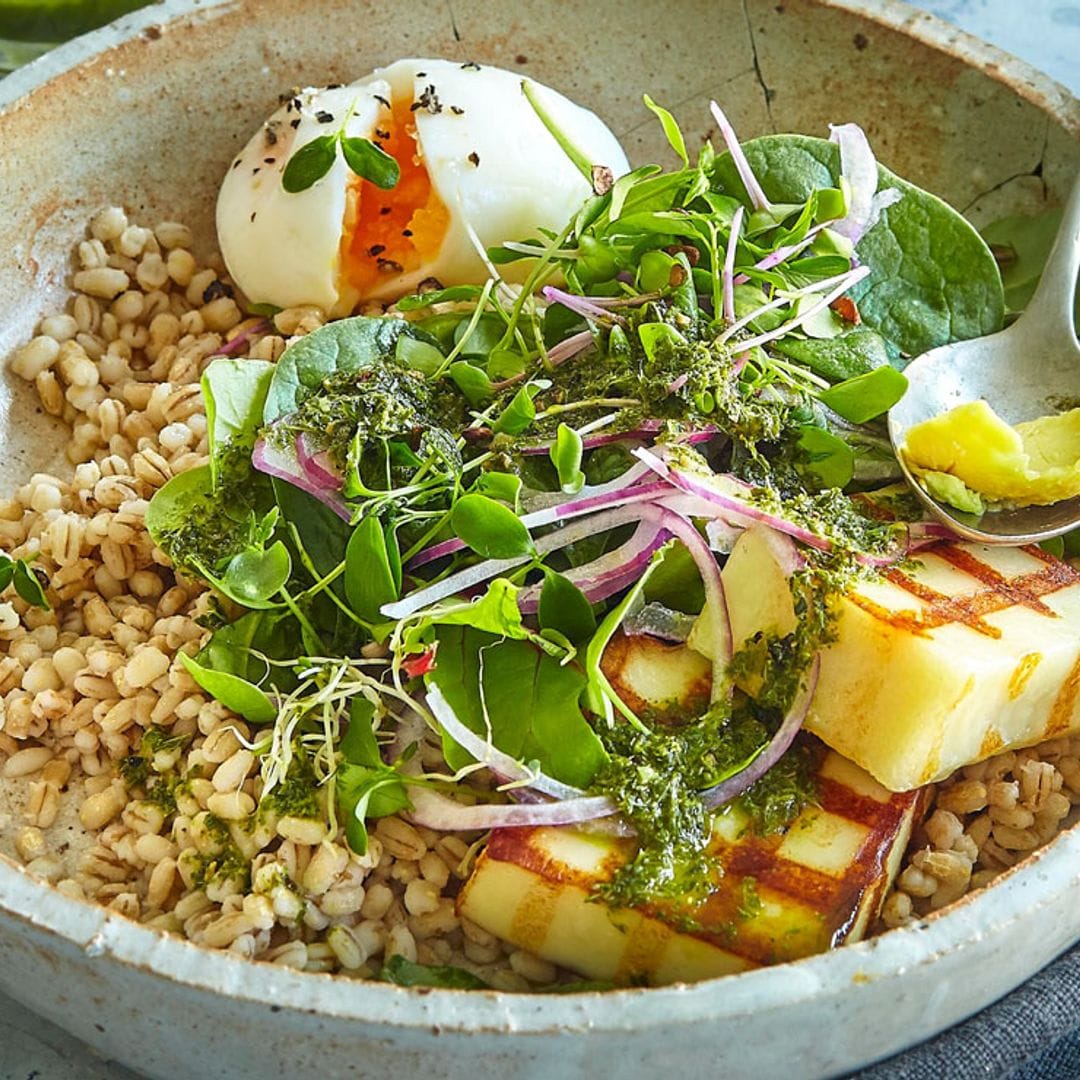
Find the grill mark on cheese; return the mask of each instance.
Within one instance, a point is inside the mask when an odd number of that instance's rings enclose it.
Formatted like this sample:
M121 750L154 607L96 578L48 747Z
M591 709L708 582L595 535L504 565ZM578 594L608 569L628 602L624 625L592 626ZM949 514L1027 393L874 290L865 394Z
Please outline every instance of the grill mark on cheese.
M985 586L968 595L948 596L895 568L885 572L886 579L927 605L922 611L889 609L856 593L848 597L853 603L876 619L919 636L926 636L926 632L951 623L963 624L987 637L999 639L1002 635L1001 629L986 622L983 617L1016 606L1024 606L1049 618L1058 618L1057 613L1041 601L1043 597L1080 582L1080 573L1034 544L1020 549L1043 563L1041 569L1008 578L966 549L946 542L929 549L934 555Z
M1053 704L1044 734L1047 739L1063 734L1071 729L1078 695L1080 691L1080 659L1078 659L1063 684Z
M828 777L818 776L820 810L864 828L868 833L842 874L834 876L778 854L785 835L745 836L734 842L716 839L712 849L723 869L715 889L696 915L702 928L683 932L758 966L793 958L842 943L859 921L865 904L880 898L882 880L898 828L924 797L921 791L896 794L883 804ZM576 887L589 894L597 881L609 878L618 866L633 855L633 842L619 841L616 854L607 856L595 872L578 870L549 855L538 841L539 828L495 829L482 858L515 863L538 877L537 885L522 899L514 915L512 940L534 952L540 949L554 913L559 887ZM644 918L641 925L628 930L626 950L619 964L620 977L630 977L653 966L675 931L665 920L665 904L654 904L636 909ZM745 879L752 877L762 897L800 905L814 921L792 940L774 940L764 927L740 916Z
M1024 655L1010 676L1008 687L1008 693L1010 700L1014 700L1022 694L1026 686L1042 659L1042 653L1033 652Z

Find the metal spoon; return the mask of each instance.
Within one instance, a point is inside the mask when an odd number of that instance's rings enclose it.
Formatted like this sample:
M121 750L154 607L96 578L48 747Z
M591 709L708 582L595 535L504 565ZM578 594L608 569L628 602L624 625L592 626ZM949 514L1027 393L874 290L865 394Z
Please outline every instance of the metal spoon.
M1021 544L1046 540L1080 526L1080 496L1050 505L988 511L980 515L965 513L938 503L913 476L899 451L910 426L939 415L960 404L983 398L1008 422L1013 424L1053 413L1080 403L1080 345L1073 325L1077 275L1080 270L1080 177L1076 179L1062 222L1035 294L1022 315L1007 329L993 335L939 347L920 356L904 370L910 384L903 398L888 414L889 435L908 483L928 509L961 537L989 544Z

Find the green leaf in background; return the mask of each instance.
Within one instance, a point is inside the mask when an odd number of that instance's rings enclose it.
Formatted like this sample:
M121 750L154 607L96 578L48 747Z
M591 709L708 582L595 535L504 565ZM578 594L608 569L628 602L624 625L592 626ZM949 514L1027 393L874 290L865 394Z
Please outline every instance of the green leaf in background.
M986 226L981 233L998 260L1005 289L1005 302L1012 312L1022 311L1030 300L1038 283L1061 222L1063 210L1056 209L1030 216L1011 216L1000 219Z
M962 216L937 197L905 181L879 165L879 189L895 188L903 194L901 200L883 211L877 224L862 237L857 246L858 258L872 273L850 291L865 322L909 355L916 355L940 344L989 334L1001 328L1005 305L1001 277L987 243ZM839 147L828 140L798 135L768 135L745 143L743 149L767 196L777 203L803 203L817 189L838 187L840 179ZM728 193L744 198L745 190L728 153L717 157L715 177Z
M800 430L796 445L802 459L798 467L804 478L812 479L822 488L843 488L853 479L855 455L848 443L824 428L805 424Z
M1 0L0 5L0 36L11 40L28 42L59 43L101 26L128 13L148 5L146 0Z

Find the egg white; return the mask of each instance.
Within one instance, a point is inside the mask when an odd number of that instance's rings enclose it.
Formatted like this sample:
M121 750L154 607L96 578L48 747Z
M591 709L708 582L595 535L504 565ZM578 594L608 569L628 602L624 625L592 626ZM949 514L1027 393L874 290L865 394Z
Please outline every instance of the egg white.
M305 90L283 105L253 137L223 181L217 208L218 239L231 275L252 302L285 307L313 303L334 316L351 312L360 301L395 299L432 276L445 285L485 281L487 272L476 242L485 247L534 236L539 228L562 230L591 188L541 122L521 90L521 76L499 68L428 59L404 59L344 88ZM311 139L334 132L352 107L345 134L370 138L386 113L385 101L418 103L411 115L416 128L418 149L432 186L450 216L446 232L436 254L412 271L387 275L361 297L346 279L341 253L350 172L340 154L328 174L302 193L287 193L280 180L289 158ZM557 125L590 161L620 175L630 167L617 140L597 116L548 87L533 82L533 92ZM507 280L522 280L529 268L518 262L500 268ZM384 204L394 201L392 190L380 194Z

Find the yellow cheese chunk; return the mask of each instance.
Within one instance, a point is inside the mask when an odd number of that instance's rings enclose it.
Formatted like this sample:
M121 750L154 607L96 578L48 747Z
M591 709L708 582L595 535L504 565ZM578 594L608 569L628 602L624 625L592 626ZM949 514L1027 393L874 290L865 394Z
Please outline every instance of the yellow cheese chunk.
M921 793L894 795L883 791L867 774L832 753L824 752L818 768L819 805L808 806L783 835L753 836L744 815L732 808L717 816L710 848L723 870L713 891L695 916L700 927L689 931L678 918L668 918L663 904L639 909L613 909L595 899L593 890L633 854L633 841L571 827L496 829L458 898L458 913L504 940L587 977L622 984L688 982L806 956L861 937L877 913L896 870L923 802Z
M946 543L919 554L912 571L889 570L880 580L864 583L838 603L837 640L822 651L820 678L805 726L842 755L854 761L892 791L909 790L946 777L960 767L1012 747L1027 746L1080 729L1080 573L1036 547L1012 548ZM795 625L789 586L763 531L755 527L740 537L723 572L736 647L758 631L786 633Z
M1049 504L1080 494L1080 408L1010 426L983 400L960 405L942 415L913 426L906 435L902 452L913 471L948 474L988 500L1016 505Z

